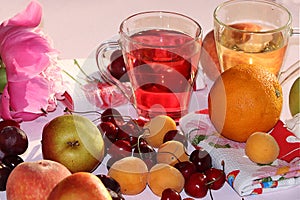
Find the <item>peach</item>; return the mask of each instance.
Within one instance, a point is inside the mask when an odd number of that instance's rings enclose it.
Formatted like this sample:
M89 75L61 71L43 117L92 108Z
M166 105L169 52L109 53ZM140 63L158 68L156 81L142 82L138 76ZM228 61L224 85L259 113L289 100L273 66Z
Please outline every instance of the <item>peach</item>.
M47 200L76 200L80 199L101 200L112 200L112 199L108 191L104 185L99 178L95 175L89 172L77 172L65 178L56 185L51 192Z
M6 192L7 200L46 200L48 196L54 187L63 179L72 173L63 165L57 162L48 160L41 160L39 161L33 161L31 162L27 161L20 164L15 167L8 178L6 188Z

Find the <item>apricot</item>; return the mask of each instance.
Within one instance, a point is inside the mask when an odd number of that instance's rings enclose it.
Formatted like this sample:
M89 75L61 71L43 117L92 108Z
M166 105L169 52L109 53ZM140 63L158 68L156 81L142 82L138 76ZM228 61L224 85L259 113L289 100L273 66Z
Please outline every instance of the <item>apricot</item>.
M171 130L176 130L176 123L171 117L164 115L158 115L150 120L150 121L146 123L144 127L146 131L145 132L144 137L148 144L156 148L158 148L162 143L163 145L163 139L166 133Z
M147 166L144 161L139 158L135 157L125 157L115 162L110 168L108 172L108 176L109 176L116 180L120 185L121 189L121 193L127 195L135 195L140 193L146 188L147 182L148 170Z
M165 163L173 166L177 163L179 162L188 161L189 159L189 157L186 151L186 149L184 145L180 142L178 141L172 140L164 143L158 148L157 155L157 162L160 163Z
M165 163L158 163L151 168L149 172L148 179L148 183L149 187L154 194L158 196L161 196L163 191L168 188L169 188L173 189L179 193L183 190L185 181L183 176L179 170L172 166Z
M256 163L261 164L269 164L276 160L279 154L280 149L277 142L276 141L270 134L262 132L256 132L252 134L251 134L248 139L247 139L245 148L245 152L249 159Z

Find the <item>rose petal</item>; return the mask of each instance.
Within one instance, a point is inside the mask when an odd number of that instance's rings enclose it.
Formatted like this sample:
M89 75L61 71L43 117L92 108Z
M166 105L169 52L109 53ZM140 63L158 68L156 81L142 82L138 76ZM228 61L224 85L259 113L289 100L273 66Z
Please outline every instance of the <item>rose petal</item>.
M3 92L2 96L1 97L1 102L0 113L1 117L5 120L14 120L18 122L26 121L30 121L34 120L39 117L45 114L43 113L37 113L39 114L34 113L20 112L15 112L10 110L10 97L7 90L7 87L6 87Z
M50 65L50 62L48 54L52 51L46 39L40 36L33 32L29 32L25 30L21 30L16 33L10 34L0 48L0 52L2 59L6 66L7 70L7 78L10 82L14 82L28 80L41 73L44 69Z
M0 114L3 119L12 119L12 118L10 114L10 108L9 103L10 105L10 99L9 94L7 88L8 85L6 85L1 96L1 103L0 110Z
M8 20L3 22L0 27L10 26L29 27L34 27L38 26L41 20L42 12L42 8L40 4L36 1L32 1L27 7L25 10L19 13L12 18Z
M41 113L43 109L45 111L46 111L48 104L48 100L50 93L48 85L48 83L44 78L40 76L37 76L27 81L21 82L8 82L8 89L9 93L14 95L10 95L10 105L12 110L15 111L19 111L37 113Z

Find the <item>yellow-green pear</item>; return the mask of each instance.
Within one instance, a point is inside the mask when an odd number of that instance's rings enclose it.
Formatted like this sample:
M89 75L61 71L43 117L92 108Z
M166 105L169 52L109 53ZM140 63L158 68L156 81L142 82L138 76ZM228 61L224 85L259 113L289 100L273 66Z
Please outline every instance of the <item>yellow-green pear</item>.
M298 77L294 82L290 90L289 97L289 108L292 115L293 116L300 112L300 100L299 102L300 96L300 77Z
M90 172L96 169L103 159L104 155L105 145L101 134L98 128L91 120L86 117L80 115L74 114L68 114L66 115L59 116L53 119L47 124L44 126L42 136L42 142L41 140L43 158L56 161L61 163L64 165L73 173L81 171Z

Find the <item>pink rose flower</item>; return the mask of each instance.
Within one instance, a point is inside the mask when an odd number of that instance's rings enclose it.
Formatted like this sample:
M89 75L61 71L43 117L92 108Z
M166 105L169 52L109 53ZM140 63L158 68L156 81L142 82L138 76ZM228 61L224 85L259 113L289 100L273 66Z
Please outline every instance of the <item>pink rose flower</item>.
M41 5L37 1L32 1L25 10L8 20L3 22L0 26L0 57L6 68L7 83L1 96L0 103L0 116L4 119L12 119L18 121L30 121L44 115L48 112L55 111L57 104L57 100L61 100L65 91L60 67L56 64L57 58L57 51L51 47L48 40L38 28L41 21L42 11Z

